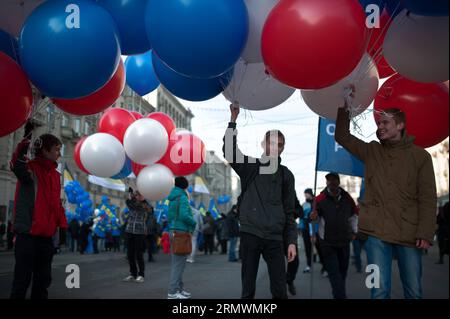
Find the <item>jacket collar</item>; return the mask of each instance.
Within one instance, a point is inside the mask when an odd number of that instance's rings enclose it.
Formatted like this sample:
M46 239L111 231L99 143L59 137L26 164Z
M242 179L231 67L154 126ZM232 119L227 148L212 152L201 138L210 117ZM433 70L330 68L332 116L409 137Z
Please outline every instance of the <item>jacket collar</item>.
M413 143L415 139L415 137L413 136L409 136L405 134L399 141L391 141L387 140L385 141L381 141L381 144L386 147L388 148L395 149L403 149L411 146Z

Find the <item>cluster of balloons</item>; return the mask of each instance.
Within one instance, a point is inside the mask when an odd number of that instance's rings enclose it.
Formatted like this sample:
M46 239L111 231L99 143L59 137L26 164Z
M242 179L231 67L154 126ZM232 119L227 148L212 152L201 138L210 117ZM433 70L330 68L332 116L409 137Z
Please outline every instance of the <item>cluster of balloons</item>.
M0 2L0 41L0 137L10 133L24 124L32 111L31 83L65 112L80 115L94 114L107 109L120 95L126 83L142 96L163 85L178 98L194 101L207 100L221 93L231 102L238 101L245 109L262 110L278 106L299 89L308 106L319 115L334 119L337 107L342 106L348 86L355 86L354 115L364 111L376 98L379 79L397 74L419 85L438 84L449 80L448 0L201 0L195 1L177 0L163 1L141 0L29 0L13 6L10 1ZM135 166L151 162L163 152L164 145L157 142L153 158L139 159L148 155L137 150ZM102 136L105 143L115 144L109 137ZM158 130L146 120L147 128ZM121 59L121 54L128 56L124 64ZM134 127L134 135L141 131ZM117 161L123 168L124 161Z
M93 208L93 203L88 192L86 192L78 181L71 181L64 186L64 190L69 203L76 205L74 213L72 213L73 217L80 221L85 222L91 218L94 211Z
M137 188L148 200L161 200L169 194L174 185L174 175L179 176L192 174L200 168L204 162L205 156L205 147L203 142L189 131L176 131L176 127L172 119L166 114L159 112L151 113L146 118L139 114L138 119L130 112L124 109L114 108L104 113L98 124L98 133L92 135L80 140L75 147L74 158L80 169L90 174L101 177L109 177L117 179L126 178L133 172L137 178Z
M442 83L449 80L449 55L448 1L400 0L360 0L358 5L357 1L293 0L282 0L269 16L265 24L262 41L263 55L269 71L282 82L301 89L302 98L310 109L321 117L335 120L338 108L344 105L350 88L356 89L352 102L353 116L360 114L374 102L375 108L375 117L381 111L388 108L400 108L407 114L407 133L416 137L415 144L424 147L430 147L440 142L448 136L449 117L448 85ZM389 78L379 90L379 78ZM325 11L320 9L335 5L336 9ZM370 22L373 17L378 23L360 23L365 21ZM326 52L333 52L333 55L323 56ZM314 18L315 24L308 23Z

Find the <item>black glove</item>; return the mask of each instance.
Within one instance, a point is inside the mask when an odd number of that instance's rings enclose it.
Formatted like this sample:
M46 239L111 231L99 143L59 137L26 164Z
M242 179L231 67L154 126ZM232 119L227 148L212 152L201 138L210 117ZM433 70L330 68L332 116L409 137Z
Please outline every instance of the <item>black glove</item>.
M35 127L34 123L30 121L28 121L25 126L24 136L22 137L29 139L31 139L32 133Z

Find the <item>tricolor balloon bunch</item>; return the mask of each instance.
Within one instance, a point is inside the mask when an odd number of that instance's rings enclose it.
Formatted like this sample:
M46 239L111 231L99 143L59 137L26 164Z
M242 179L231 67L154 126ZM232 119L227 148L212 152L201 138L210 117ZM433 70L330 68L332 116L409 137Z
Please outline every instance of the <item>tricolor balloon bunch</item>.
M138 119L130 112L124 109L109 109L101 118L98 125L98 133L80 140L75 148L74 157L77 164L86 173L101 177L124 178L130 166L137 177L137 190L149 200L161 200L167 196L174 185L174 175L178 176L191 174L198 170L204 162L205 154L205 146L199 138L187 131L177 132L173 120L167 115L160 112L152 113L147 116Z
M16 1L0 1L0 29L15 26L13 37L19 34L19 54L21 67L6 54L0 53L0 136L9 134L25 123L32 110L32 95L29 81L63 110L75 114L93 114L104 110L114 102L123 90L126 75L129 86L142 95L154 90L161 82L174 96L193 101L207 100L221 93L230 101L238 101L245 109L260 110L276 107L300 89L307 105L320 116L334 118L338 107L343 105L348 87L354 86L356 90L352 105L353 115L363 112L377 96L374 108L400 107L407 113L409 133L417 136L416 144L428 146L448 136L448 87L441 84L449 79L448 0L172 0L168 1L158 0L28 0L17 6ZM399 77L388 80L378 95L379 78L395 74ZM120 54L130 55L123 67ZM14 52L14 40L5 51Z

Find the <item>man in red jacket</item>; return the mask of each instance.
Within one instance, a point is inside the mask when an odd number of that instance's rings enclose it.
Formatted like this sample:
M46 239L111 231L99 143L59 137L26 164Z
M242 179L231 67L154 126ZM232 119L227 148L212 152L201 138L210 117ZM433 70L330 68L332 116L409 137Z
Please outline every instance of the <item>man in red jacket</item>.
M10 163L10 167L18 179L15 196L13 229L16 235L14 279L10 299L24 299L32 279L33 283L31 293L31 299L45 299L49 296L47 290L51 282L51 265L54 252L52 237L59 228L67 229L67 222L60 198L61 187L60 180L60 175L56 169L62 144L60 140L51 134L45 134L39 137L33 145L34 160L27 160L26 156L30 143L33 127L32 123L26 123L24 139L18 145Z

